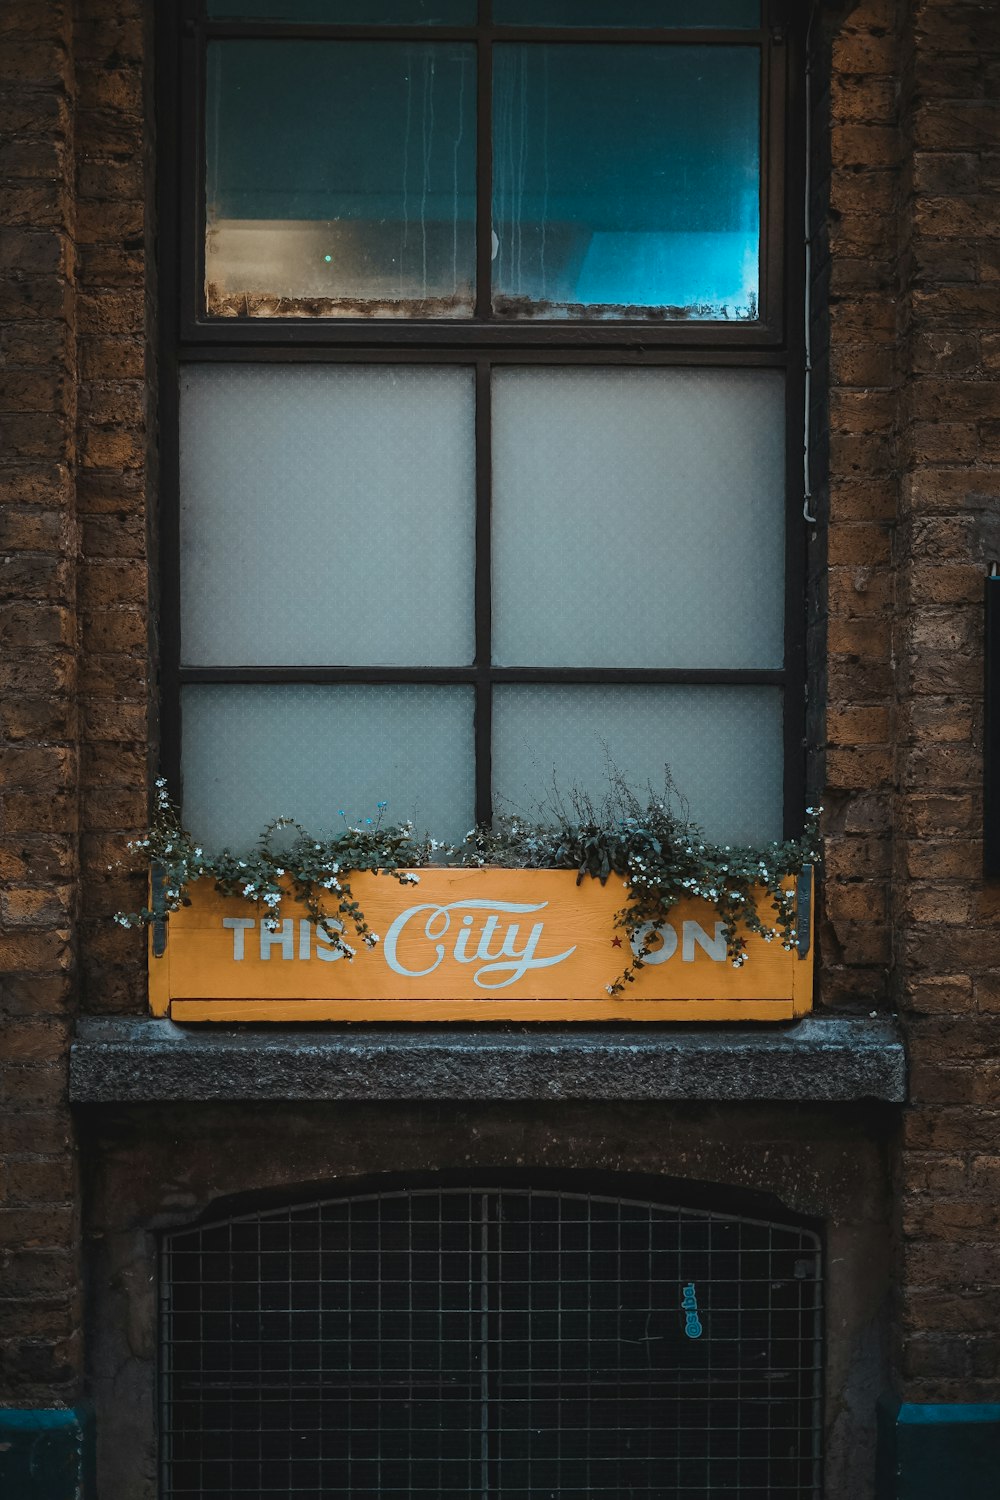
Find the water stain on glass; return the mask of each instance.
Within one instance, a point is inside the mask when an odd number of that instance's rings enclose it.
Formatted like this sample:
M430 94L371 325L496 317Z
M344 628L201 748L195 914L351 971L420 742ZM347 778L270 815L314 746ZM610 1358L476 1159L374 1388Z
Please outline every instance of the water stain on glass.
M208 55L206 299L208 314L221 317L470 317L474 302L475 240L475 48L453 43L280 40L211 42Z

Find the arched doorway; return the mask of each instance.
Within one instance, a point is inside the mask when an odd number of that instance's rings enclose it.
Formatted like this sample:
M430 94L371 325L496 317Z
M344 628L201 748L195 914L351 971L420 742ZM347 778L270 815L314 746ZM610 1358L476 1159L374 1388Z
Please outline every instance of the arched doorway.
M476 1181L466 1185L394 1187L239 1216L168 1234L163 1245L162 1491L167 1500L245 1500L281 1497L495 1497L499 1500L588 1500L592 1497L812 1497L818 1493L820 1362L820 1240L809 1228L623 1196Z

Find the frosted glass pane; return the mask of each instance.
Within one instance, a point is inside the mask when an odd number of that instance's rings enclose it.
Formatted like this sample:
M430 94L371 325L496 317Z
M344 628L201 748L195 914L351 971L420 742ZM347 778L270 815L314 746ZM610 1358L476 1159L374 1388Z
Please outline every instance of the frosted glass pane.
M474 381L468 368L207 365L187 368L181 376L181 472L182 660L189 664L457 665L473 656L474 441Z
M459 840L473 823L473 690L463 687L310 685L190 686L182 690L184 823L205 845L250 848L265 825L276 816L291 816L319 835L334 835L343 825L337 810L343 808L351 820L376 815L376 803L387 800L386 819L395 823L411 817L419 831Z
M497 688L494 699L493 740L494 805L497 811L531 812L551 799L554 775L563 798L575 786L599 799L606 793L609 760L641 795L647 784L662 789L664 763L669 763L678 789L690 804L690 814L716 841L734 843L763 841L782 837L782 690L752 687L515 686Z
M234 17L246 19L286 20L301 23L388 25L438 24L471 25L476 21L476 0L381 0L376 7L368 0L209 0L207 14L213 18Z
M581 27L617 26L626 27L645 26L667 28L737 28L756 27L760 20L760 0L494 0L493 14L496 24Z
M454 43L233 40L208 44L206 301L210 313L221 316L468 316L472 311L475 256L475 47Z
M667 317L753 320L758 316L760 57L756 47L535 45L499 45L495 50L494 123L494 308L501 315L513 317Z
M783 657L784 537L784 379L779 372L746 370L512 369L495 371L493 393L494 653L499 665L780 667Z

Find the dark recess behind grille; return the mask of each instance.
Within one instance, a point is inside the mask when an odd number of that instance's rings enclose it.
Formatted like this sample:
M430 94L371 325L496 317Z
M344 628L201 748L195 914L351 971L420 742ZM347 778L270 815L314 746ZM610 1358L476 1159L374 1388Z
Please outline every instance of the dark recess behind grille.
M233 1219L166 1236L163 1272L163 1493L167 1500L253 1500L266 1496L496 1497L502 1499L675 1496L812 1497L818 1493L819 1331L819 1240L806 1229L603 1196L485 1187L370 1194ZM687 1337L681 1303L687 1285L694 1285L701 1336Z

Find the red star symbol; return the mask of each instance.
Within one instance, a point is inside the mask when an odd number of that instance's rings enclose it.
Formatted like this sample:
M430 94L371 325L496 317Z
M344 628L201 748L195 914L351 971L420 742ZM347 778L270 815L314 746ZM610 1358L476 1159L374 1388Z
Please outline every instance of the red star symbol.
M622 942L621 938L616 936L612 940L612 946L618 948L622 947Z

